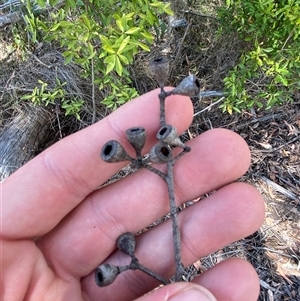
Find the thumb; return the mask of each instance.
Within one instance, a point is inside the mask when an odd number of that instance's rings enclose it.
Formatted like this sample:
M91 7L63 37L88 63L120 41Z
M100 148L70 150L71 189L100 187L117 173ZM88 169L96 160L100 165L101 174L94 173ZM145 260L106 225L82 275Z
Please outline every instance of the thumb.
M217 301L210 291L203 287L192 283L174 283L160 288L147 295L143 296L135 301L155 301L159 300L166 301L187 301L185 300L192 301Z
M184 300L193 301L217 301L213 295L206 289L203 287L196 285L191 286L193 287L189 287L179 292L167 299L165 300L170 301L186 301Z

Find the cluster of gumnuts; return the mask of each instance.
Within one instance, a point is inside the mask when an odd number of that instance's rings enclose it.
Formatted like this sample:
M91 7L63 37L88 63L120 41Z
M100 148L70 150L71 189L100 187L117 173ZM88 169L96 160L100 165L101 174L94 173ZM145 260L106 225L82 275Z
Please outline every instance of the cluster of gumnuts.
M169 60L163 56L151 60L149 64L149 70L159 84L160 92L158 95L160 106L160 126L156 136L158 142L152 147L147 155L141 154L146 141L146 132L144 128L139 126L131 128L126 131L126 136L128 141L136 152L136 158L131 157L126 151L124 147L116 140L109 140L102 148L101 153L101 157L105 162L112 163L116 162L129 161L133 167L137 169L144 168L158 175L166 182L170 206L170 214L172 222L172 228L174 249L175 265L175 281L180 281L184 271L184 267L181 261L180 231L177 216L177 210L174 190L173 173L173 168L176 161L191 149L182 142L179 138L175 127L165 122L165 99L171 95L183 95L191 97L199 95L200 89L200 84L195 75L190 75L183 79L176 88L170 91L165 91L164 87L169 71ZM135 236L131 233L126 232L118 237L117 242L117 246L120 251L130 256L131 260L130 264L125 266L117 266L107 263L102 264L98 266L95 272L95 280L98 286L102 287L111 284L121 272L129 270L140 270L155 278L163 284L168 284L169 281L142 265L134 254L136 245ZM166 164L167 168L166 174L153 166L153 164ZM174 147L179 147L183 150L174 157L172 151Z

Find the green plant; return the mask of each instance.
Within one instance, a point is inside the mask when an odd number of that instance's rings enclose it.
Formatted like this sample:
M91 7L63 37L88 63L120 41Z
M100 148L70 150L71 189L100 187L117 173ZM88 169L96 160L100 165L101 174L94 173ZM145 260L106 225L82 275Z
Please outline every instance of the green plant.
M109 75L99 81L95 79L95 83L99 83L99 88L103 90L105 86L106 87L107 93L107 95L102 102L103 104L107 106L107 108L110 108L114 110L119 106L123 104L129 100L134 98L138 96L138 94L136 90L130 87L130 82L129 80L127 84L123 78L121 82L121 80L117 78L114 79Z
M43 9L50 6L50 14L46 17L34 14L32 6L28 0L26 7L28 12L26 16L27 29L31 34L33 44L39 41L39 37L44 41L58 41L63 48L66 63L73 62L81 66L82 70L81 76L85 78L91 78L92 84L104 91L107 97L102 100L104 104L114 109L138 94L132 85L127 66L132 63L135 55L139 51L150 51L150 46L154 38L152 33L153 29L160 26L159 15L164 14L172 14L168 4L154 0L118 1L114 0L102 1L91 0L83 1L65 0L63 6L56 0L51 1L41 0L36 1L39 7ZM51 7L57 7L53 11Z
M62 83L60 81L57 77L55 80L56 85L53 89L49 89L48 84L40 80L38 82L39 86L35 87L30 94L27 94L21 97L21 100L31 100L34 105L43 105L47 106L51 103L53 105L57 103L60 103L62 107L65 111L65 115L75 115L80 120L80 116L79 114L84 101L80 99L76 96L72 98L69 96L67 97L65 89L63 88L66 84L66 82Z
M269 108L276 104L281 104L286 101L291 101L293 92L300 88L300 82L299 78L300 68L300 58L299 53L300 41L299 37L300 33L300 4L299 0L266 0L253 0L239 1L226 0L227 7L220 9L219 16L223 32L235 30L238 33L239 37L245 41L245 48L240 58L240 62L228 75L224 80L225 87L229 94L228 98L222 107L230 113L234 110L238 112L242 109L256 106Z

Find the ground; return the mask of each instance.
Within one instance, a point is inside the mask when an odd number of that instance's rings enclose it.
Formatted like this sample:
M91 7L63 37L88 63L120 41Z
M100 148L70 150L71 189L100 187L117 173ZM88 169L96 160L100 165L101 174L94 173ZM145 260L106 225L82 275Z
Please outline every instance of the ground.
M252 161L249 171L240 180L250 183L260 191L264 198L266 206L266 216L264 224L256 233L217 252L213 255L199 260L194 267L199 270L204 270L225 258L238 256L249 260L255 267L260 277L261 290L259 300L300 300L300 222L299 218L300 208L300 102L283 106L266 111L256 112L256 117L246 112L238 116L231 116L221 113L217 108L203 113L194 122L189 130L192 135L197 135L211 127L215 128L220 127L232 130L240 134L247 142L250 148L252 156Z

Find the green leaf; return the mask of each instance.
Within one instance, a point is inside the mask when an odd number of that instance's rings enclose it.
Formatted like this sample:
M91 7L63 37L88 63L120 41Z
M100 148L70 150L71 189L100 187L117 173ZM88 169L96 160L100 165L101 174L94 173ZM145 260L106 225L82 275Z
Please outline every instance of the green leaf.
M285 86L288 86L288 82L287 79L278 74L275 78L275 80L276 82L281 83Z
M53 7L58 3L58 0L49 0L49 4Z
M70 63L72 61L73 57L72 55L69 55L65 57L65 63L66 65Z
M104 63L108 64L109 63L113 63L111 62L115 63L115 61L116 55L114 54L115 55L110 55L105 58Z
M89 17L85 14L81 16L81 18L86 26L88 30L92 30L91 19L90 21Z
M116 61L115 66L117 72L119 76L121 76L123 72L123 68L120 60L119 57L116 57Z
M69 7L74 9L76 6L76 1L74 0L67 0L66 3Z
M100 38L103 45L107 45L112 46L112 44L109 39L105 36L104 35L100 35Z
M116 53L114 49L110 46L108 45L104 45L103 48L105 51L111 54L115 54Z
M105 74L107 75L109 73L113 70L114 70L116 63L116 55L110 55L112 56L108 56L105 60L104 62L107 64L106 70Z
M128 43L130 39L130 36L129 36L125 38L120 45L119 48L117 52L119 54L121 54L123 50L124 50Z
M149 4L151 5L149 6L155 7L162 8L164 4L161 2L154 2Z
M99 58L102 58L106 56L106 53L105 52L101 52L99 56Z
M148 32L146 31L144 31L140 33L147 41L151 43L152 42L154 38L153 35L152 35Z
M46 6L46 2L43 0L37 0L38 5L42 8L45 8Z
M168 15L173 15L174 13L171 8L170 5L170 3L168 3L163 7L163 11Z
M129 35L131 35L136 33L140 31L140 28L138 27L132 27L132 28L126 31L125 33Z
M129 64L129 61L126 56L119 54L118 55L119 59L124 63L127 65Z
M270 47L268 48L263 48L263 51L269 53L273 51L274 49Z
M27 100L32 98L34 96L30 94L31 95L25 95L21 97L21 100Z
M123 32L125 31L125 27L123 25L122 19L118 19L117 21L116 19L116 23L120 30Z
M232 113L232 106L228 105L227 105L226 109L229 114L231 115Z
M60 23L59 21L59 26L65 28L69 27L73 27L74 25L74 23L69 21L61 21Z
M145 44L135 40L131 40L130 43L131 44L132 44L139 47L148 52L150 51L150 48Z
M90 59L95 56L96 52L95 53L93 45L89 42L88 43L88 51L89 55L88 59Z

